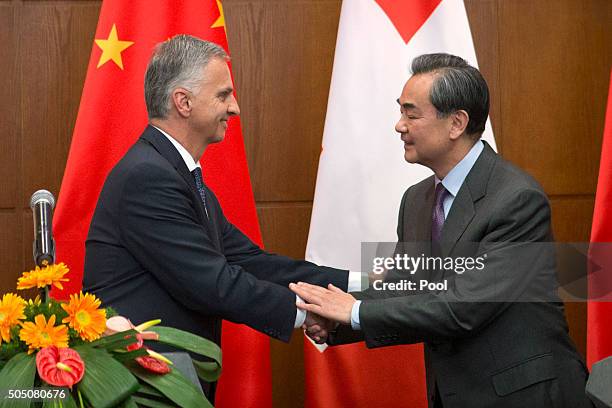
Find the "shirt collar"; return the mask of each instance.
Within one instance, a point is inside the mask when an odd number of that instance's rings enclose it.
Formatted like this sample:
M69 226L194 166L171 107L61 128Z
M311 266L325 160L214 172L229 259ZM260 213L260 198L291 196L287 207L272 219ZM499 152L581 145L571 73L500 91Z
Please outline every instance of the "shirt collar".
M462 160L454 167L451 170L442 181L435 176L435 185L441 182L447 191L455 197L468 174L472 168L484 148L484 143L480 140L478 140Z
M189 171L192 172L197 167L201 168L200 163L195 161L189 152L175 139L167 133L161 129L155 126L151 125L152 126L163 134L173 145L177 150L185 163Z

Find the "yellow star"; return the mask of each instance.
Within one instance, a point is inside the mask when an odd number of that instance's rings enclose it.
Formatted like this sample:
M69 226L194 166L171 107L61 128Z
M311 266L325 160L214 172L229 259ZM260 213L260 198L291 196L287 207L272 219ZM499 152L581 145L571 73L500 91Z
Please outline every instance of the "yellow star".
M221 2L220 0L216 0L220 14L218 18L213 24L210 28L214 28L223 27L225 30L225 25L224 14Z
M134 42L128 41L119 41L115 24L114 23L109 34L108 39L96 39L95 42L102 50L102 54L99 61L97 68L100 67L110 60L112 60L119 68L123 70L123 65L121 55L120 53L135 43Z

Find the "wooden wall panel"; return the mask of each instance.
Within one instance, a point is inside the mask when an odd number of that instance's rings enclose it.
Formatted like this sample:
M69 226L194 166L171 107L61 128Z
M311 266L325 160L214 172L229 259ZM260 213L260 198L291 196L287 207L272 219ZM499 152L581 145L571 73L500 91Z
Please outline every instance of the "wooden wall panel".
M501 107L503 118L504 156L535 176L549 194L592 194L595 190L598 167L598 158L603 132L603 113L605 108L611 59L609 24L606 30L597 15L609 15L610 2L599 1L547 0L538 1L523 0L519 1L499 1L499 41L503 46L499 56Z
M296 258L303 258L305 250L310 222L312 207L312 202L306 203L259 203L257 207L260 226L265 233L264 238L265 245L267 250L273 252Z
M0 183L0 208L5 209L15 208L16 203L16 194L17 176L21 170L18 151L19 120L18 115L20 103L20 83L17 79L18 63L16 56L18 48L15 8L5 3L0 3L0 53L0 89L2 93L0 100L0 134L2 138L2 149L0 149L0 173L2 177L2 183Z
M503 132L500 95L499 86L499 40L498 17L498 2L494 0L465 0L465 5L477 57L479 68L489 87L490 91L490 117L497 146L499 152L503 152Z
M551 205L553 225L553 233L557 242L589 242L590 234L591 225L590 221L592 217L594 204L594 197L591 195L586 196L562 195L562 196L551 196ZM586 318L587 308L585 302L565 302L565 311L569 326L571 336L582 355L586 357Z
M256 201L295 201L312 200L323 129L340 7L340 1L225 1L225 11L228 30L228 39L234 62L233 68L242 112L241 117Z
M23 205L28 207L30 195L39 188L47 188L57 197L70 144L95 29L99 12L98 4L54 4L25 3L22 13L22 21L28 21L30 29L22 31L20 38L20 57L23 62L21 75L23 79L22 88L23 163L24 167L23 188L24 192ZM35 82L28 78L36 78Z
M18 114L20 107L20 83L17 79L20 66L17 56L19 48L18 35L18 10L8 3L0 3L0 10L0 63L0 89L2 93L0 100L0 137L2 137L2 149L0 149L0 176L2 180L0 187L0 268L2 272L0 282L0 294L15 290L16 279L21 272L20 267L22 263L22 236L21 232L22 224L22 212L17 208L18 196L18 182L21 178L20 131L19 126L20 122Z
M22 259L21 246L22 239L20 214L16 214L13 212L8 212L0 211L0 243L1 247L0 258L0 269L2 272L0 282L0 295L9 292L14 292L16 287L16 282L22 271L19 267Z
M590 222L593 214L594 202L594 195L581 196L567 195L550 197L553 226L553 231L556 241L561 242L588 242L590 238L591 223Z

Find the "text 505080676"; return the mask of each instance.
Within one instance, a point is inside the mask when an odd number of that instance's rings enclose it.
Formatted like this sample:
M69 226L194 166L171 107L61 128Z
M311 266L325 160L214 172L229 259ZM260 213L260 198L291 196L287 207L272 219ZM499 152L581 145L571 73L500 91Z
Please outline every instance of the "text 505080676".
M39 388L18 389L4 388L0 388L0 400L5 400L9 399L18 400L25 400L37 402L56 400L63 400L68 397L69 393L67 388L53 387L43 387Z

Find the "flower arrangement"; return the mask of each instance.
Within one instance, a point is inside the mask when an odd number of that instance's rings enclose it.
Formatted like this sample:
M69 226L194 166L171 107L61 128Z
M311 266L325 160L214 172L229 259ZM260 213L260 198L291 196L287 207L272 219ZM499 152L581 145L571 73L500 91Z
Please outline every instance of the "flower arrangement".
M193 334L169 327L159 326L160 320L155 320L135 326L126 318L118 315L110 308L101 308L101 301L91 294L85 293L72 294L68 301L58 301L49 296L50 287L63 288L62 283L69 280L65 277L69 270L62 262L37 268L22 274L17 283L17 290L39 288L42 296L27 300L14 293L4 294L0 299L0 383L3 390L21 390L22 394L3 395L0 401L0 408L17 406L40 407L100 408L113 407L213 407L195 385L172 367L172 362L144 345L145 340L161 343L206 357L210 362L193 361L198 376L205 381L214 381L219 377L221 369L221 350L216 344ZM32 393L22 393L27 390L49 390L49 387L67 387L67 393L55 395L56 399L45 397L52 394L36 394L40 403L32 399Z

